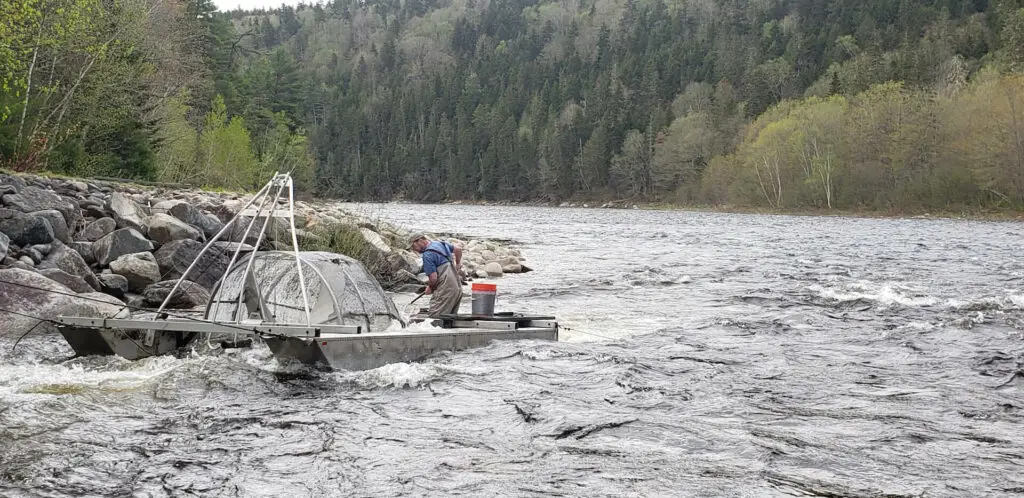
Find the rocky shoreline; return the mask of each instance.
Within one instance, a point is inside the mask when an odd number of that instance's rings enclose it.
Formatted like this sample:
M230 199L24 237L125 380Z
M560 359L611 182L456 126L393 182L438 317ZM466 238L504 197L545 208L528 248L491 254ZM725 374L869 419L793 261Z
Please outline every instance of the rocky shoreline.
M223 193L189 189L173 189L95 180L71 179L0 173L0 318L9 320L1 333L22 333L46 318L62 315L126 316L130 311L158 307L207 242L246 205L252 194ZM408 250L408 231L399 227L364 219L327 202L296 202L296 235L303 250L325 250L344 253L362 261L386 289L401 292L418 292L427 278L421 272L420 256ZM168 305L175 308L194 308L205 304L237 248L250 252L257 241L244 239L243 228L230 229L214 244L219 251L208 251L190 276L188 292L178 291ZM527 271L521 252L492 241L443 238L464 248L463 271L471 277L486 278ZM279 224L271 227L261 249L291 249L291 228Z

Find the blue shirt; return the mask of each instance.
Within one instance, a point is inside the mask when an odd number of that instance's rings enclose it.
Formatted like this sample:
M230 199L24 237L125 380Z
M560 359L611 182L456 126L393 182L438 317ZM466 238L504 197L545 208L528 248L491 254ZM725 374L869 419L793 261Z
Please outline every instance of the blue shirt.
M449 257L454 264L454 247L448 243L440 241L431 241L422 253L423 271L427 276L437 271L438 267L449 262Z

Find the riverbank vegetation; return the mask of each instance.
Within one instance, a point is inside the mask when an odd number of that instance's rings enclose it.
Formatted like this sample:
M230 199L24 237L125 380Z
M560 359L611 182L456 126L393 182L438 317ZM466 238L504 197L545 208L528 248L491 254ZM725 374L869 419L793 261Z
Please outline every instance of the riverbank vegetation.
M207 0L24 0L0 6L0 17L11 20L0 33L0 160L6 168L136 178L234 188L257 186L271 171L295 169L304 187L320 195L351 199L439 201L607 201L798 210L905 212L1020 211L1024 208L1024 5L1023 0L727 0L341 0L261 11L216 12Z

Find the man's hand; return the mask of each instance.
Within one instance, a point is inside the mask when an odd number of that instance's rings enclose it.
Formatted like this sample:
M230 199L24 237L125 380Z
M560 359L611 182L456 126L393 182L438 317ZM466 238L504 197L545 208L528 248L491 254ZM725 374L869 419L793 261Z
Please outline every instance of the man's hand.
M431 287L432 286L427 285L424 290L423 294L427 295L431 294L433 290Z

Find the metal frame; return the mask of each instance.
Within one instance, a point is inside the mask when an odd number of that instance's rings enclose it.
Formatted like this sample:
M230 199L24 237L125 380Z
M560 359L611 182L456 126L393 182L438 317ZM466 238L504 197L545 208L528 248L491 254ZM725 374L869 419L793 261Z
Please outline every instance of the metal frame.
M229 227L233 227L238 220L245 216L253 216L242 236L243 244L252 234L256 222L262 215L265 219L257 235L257 242L254 250L258 250L269 226L271 218L288 218L291 232L292 244L302 295L307 327L311 325L310 307L294 223L294 181L288 173L275 173L274 177L246 204L204 248L179 280L180 284L206 251ZM236 323L240 322L243 318L237 311L241 309L241 304L245 289L245 284L251 272L255 257L251 255L242 276L242 283L236 305ZM211 295L215 295L223 287L242 249L242 244L236 249L221 280L211 291ZM288 188L288 211L280 212L278 206L285 188ZM221 302L220 300L207 308L207 316L212 315L209 311L213 309L215 314ZM253 279L256 284L255 291L262 297L263 293L255 279ZM251 208L257 199L261 199L259 206L254 212ZM162 310L173 294L173 289L158 312ZM277 193L271 198L270 192L273 187L277 187ZM264 207L271 200L269 209L264 213ZM268 316L265 312L261 316Z
M236 306L235 323L231 324L202 320L153 319L149 320L115 319L59 316L56 321L66 325L94 328L110 328L196 332L207 333L219 332L282 335L287 336L318 337L322 332L346 334L360 334L363 327L334 325L312 325L309 301L294 223L294 184L290 174L275 172L274 176L205 244L196 257L178 280L157 310L157 317L161 315L172 298L202 258L225 233L236 228L239 220L246 216L252 216L222 278L211 292L213 296L222 287L248 239L255 233L253 229L260 216L265 218L256 236L257 243L252 251L257 251L266 234L271 218L288 218L290 223L292 246L301 287L306 325L276 323L266 320L254 323L242 323L245 318L238 311L244 306L242 302L248 279L251 275L255 257L250 257L242 277L238 298L234 300ZM206 316L211 316L211 307L216 308L224 301L218 300L207 305ZM287 187L287 211L278 206ZM253 278L261 307L263 294L257 279ZM265 309L261 309L261 317L270 318ZM276 193L272 196L270 191L276 187ZM258 201L258 207L252 208Z
M531 320L519 322L515 321L474 320L454 320L450 322L452 328L473 328L495 330L515 330L523 328L537 328L548 329L557 327L557 322L552 320Z
M264 322L247 323L238 325L198 320L169 319L165 320L151 320L75 317L60 316L55 320L64 325L89 328L161 331L174 331L208 333L225 333L315 338L325 334L334 334L357 335L362 334L362 327L358 326L324 325L310 326Z

